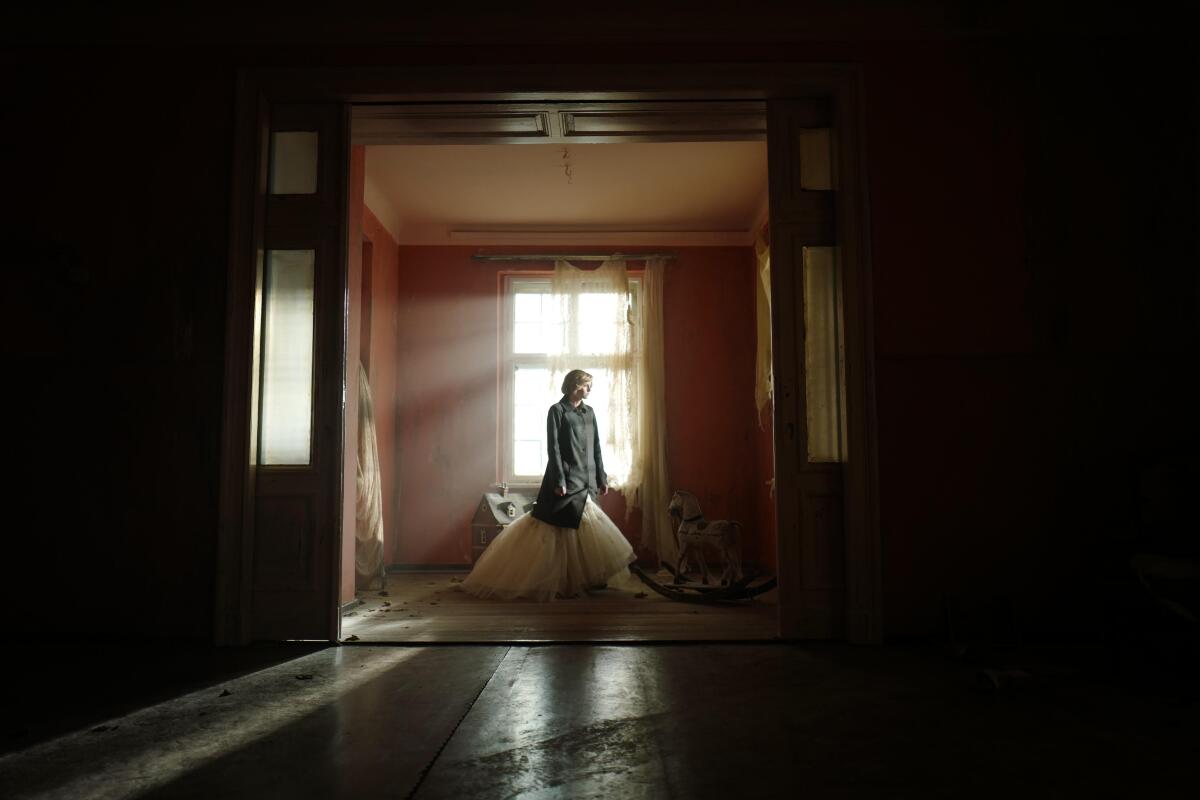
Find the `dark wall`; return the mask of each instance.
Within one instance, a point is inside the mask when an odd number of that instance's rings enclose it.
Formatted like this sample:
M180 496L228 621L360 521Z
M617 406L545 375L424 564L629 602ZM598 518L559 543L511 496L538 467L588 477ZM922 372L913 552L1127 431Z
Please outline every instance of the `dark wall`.
M787 24L721 24L712 15L637 29L631 46L617 21L567 31L596 61L786 60L857 61L863 65L875 297L880 486L887 630L893 635L937 633L942 596L962 592L1008 597L1031 628L1093 630L1106 578L1120 575L1123 555L1139 546L1195 553L1194 514L1181 503L1196 445L1195 64L1168 28L1127 27L1080 34L1067 25L974 24L970 18L915 14L905 26L891 10L872 26L787 16ZM70 48L4 46L2 64L10 78L2 110L5 409L10 437L2 597L11 632L208 637L215 566L225 285L235 72L239 63L451 63L560 58L560 49L420 46L411 18L405 30L371 27L377 47L322 48L317 21L305 29L304 47L158 47L150 24L127 34L128 46L91 46L87 28L43 28L41 42L76 41ZM1159 523L1148 531L1144 498L1157 487ZM79 602L47 603L73 587L89 588ZM454 26L442 25L430 42L451 43ZM184 37L222 28L174 26ZM110 41L127 35L118 26L103 30ZM356 43L343 24L340 43Z
M1168 46L1156 58L1124 41L1026 40L957 47L887 64L869 62L866 76L875 304L881 500L885 555L885 611L889 633L918 634L940 629L947 601L967 606L983 597L1008 606L1026 632L1094 632L1104 625L1107 591L1128 578L1127 559L1137 549L1199 551L1190 534L1166 545L1142 524L1144 480L1181 482L1196 471L1195 363L1197 354L1195 246L1195 94ZM1177 532L1200 529L1176 488L1157 511L1175 516Z
M106 635L153 634L195 638L211 636L222 400L225 280L233 125L234 69L225 63L183 63L160 55L157 62L114 63L109 53L6 53L4 69L13 77L3 111L2 308L5 371L4 418L8 436L4 513L3 602L13 630L38 634L77 631Z

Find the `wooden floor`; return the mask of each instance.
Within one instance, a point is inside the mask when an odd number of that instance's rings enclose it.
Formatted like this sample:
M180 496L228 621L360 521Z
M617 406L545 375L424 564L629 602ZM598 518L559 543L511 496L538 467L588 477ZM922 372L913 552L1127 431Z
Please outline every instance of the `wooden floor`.
M579 598L561 599L551 602L479 600L458 588L466 573L390 573L386 590L359 592L361 604L342 615L342 640L369 642L516 642L719 641L769 641L777 638L777 617L773 591L737 607L704 605L668 600L635 582L620 588L611 587ZM663 573L658 579L665 583L671 578Z

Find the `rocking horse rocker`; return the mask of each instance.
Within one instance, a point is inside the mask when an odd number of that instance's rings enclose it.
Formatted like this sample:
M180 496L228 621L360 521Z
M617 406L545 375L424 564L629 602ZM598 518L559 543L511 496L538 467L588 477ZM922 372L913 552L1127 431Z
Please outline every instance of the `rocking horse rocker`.
M675 578L672 584L664 586L635 565L629 567L644 583L658 593L671 599L707 603L741 603L775 587L777 581L773 576L763 582L750 585L756 575L745 576L741 561L741 524L733 520L706 520L696 497L690 492L680 490L675 492L668 507L668 513L678 521L677 538L679 557L676 565L662 564ZM714 552L725 560L719 586L710 586L708 565L704 555L706 550ZM685 583L684 568L692 558L699 562L702 584Z

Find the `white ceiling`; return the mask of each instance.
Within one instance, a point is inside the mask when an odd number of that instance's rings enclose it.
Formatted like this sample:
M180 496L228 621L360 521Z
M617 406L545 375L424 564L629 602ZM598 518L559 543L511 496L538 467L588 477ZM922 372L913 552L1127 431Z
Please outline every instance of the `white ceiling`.
M669 245L704 244L750 244L756 224L765 221L767 186L766 143L762 141L661 143L367 146L366 151L366 203L401 244L549 244L561 242Z

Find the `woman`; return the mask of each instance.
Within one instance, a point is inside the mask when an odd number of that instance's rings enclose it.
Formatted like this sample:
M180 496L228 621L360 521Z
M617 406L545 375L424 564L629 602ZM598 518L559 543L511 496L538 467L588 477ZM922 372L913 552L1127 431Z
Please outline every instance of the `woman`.
M508 525L486 549L461 587L475 596L508 599L522 597L542 601L578 595L589 588L602 586L614 578L628 576L627 566L635 560L633 549L620 531L593 499L608 492L594 410L583 402L590 393L594 377L579 369L569 372L562 385L563 398L549 409L547 419L548 463L534 509Z

